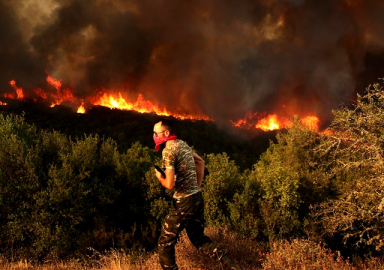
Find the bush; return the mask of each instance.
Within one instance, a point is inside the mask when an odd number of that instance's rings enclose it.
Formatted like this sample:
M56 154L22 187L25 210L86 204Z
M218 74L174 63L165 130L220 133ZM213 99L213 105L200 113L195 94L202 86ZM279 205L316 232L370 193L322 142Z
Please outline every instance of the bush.
M341 237L345 246L360 252L375 252L383 255L384 247L384 211L383 207L384 197L384 124L383 120L384 110L384 92L379 83L369 87L365 96L358 95L357 102L353 109L343 108L334 112L335 118L329 129L328 135L324 135L321 143L316 150L322 155L321 163L318 165L328 172L323 176L336 185L338 191L334 199L323 203L314 208L313 215L321 225L321 228L329 239Z
M205 157L206 162L206 166L209 172L202 184L204 188L202 188L205 206L205 216L207 223L211 225L220 226L225 224L228 225L230 221L229 217L230 213L228 203L232 201L234 195L241 187L241 175L238 168L232 160L231 162L225 152L222 154L210 154Z
M42 260L48 258L62 258L78 254L84 254L88 247L102 250L113 246L117 248L144 247L154 247L160 226L157 221L163 214L151 212L151 204L156 204L157 196L153 173L149 173L150 165L158 160L153 151L137 143L121 155L117 150L116 142L110 139L101 139L96 135L83 136L74 140L56 132L40 131L24 122L23 117L0 115L0 252L8 256Z
M233 221L238 220L237 224L233 223L236 230L249 237L258 238L263 241L267 239L271 243L276 239L286 239L290 237L304 235L304 224L310 211L309 206L324 199L327 190L323 181L319 181L321 178L313 163L315 156L312 150L317 144L317 134L303 125L295 118L294 124L288 131L277 135L277 143L271 143L267 151L261 156L260 161L253 166L252 170L244 172L241 191L234 196L234 200L230 203L231 217Z
M291 242L287 241L273 243L272 251L266 255L266 257L262 264L264 270L278 270L297 269L318 270L322 269L335 270L349 270L356 269L348 261L343 259L340 254L336 254L320 245L308 240L300 240L296 239Z

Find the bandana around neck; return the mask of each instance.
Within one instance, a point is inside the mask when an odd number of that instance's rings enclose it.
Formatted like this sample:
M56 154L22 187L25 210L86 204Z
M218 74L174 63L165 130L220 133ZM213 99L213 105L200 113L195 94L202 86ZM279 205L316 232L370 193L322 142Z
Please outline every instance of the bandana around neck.
M160 147L161 144L168 141L175 140L177 139L177 136L175 135L171 135L167 137L156 137L154 134L153 138L156 145L155 146L155 150L158 151L159 151Z

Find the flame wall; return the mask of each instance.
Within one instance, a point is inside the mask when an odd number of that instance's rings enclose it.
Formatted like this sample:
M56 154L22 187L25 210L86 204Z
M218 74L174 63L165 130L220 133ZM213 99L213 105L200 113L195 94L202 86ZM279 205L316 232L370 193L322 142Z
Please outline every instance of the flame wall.
M219 122L242 118L249 111L282 112L287 115L298 114L313 114L325 119L329 116L331 109L338 107L340 103L349 103L356 91L363 91L366 86L383 76L384 44L384 0L256 0L252 1L206 0L179 1L175 0L44 0L0 0L0 92L5 93L10 91L9 81L15 79L26 95L36 87L48 92L56 90L46 82L47 74L62 81L63 87L71 89L74 96L80 99L96 95L102 89L114 92L121 92L126 99L135 100L140 92L147 100L154 100L171 111L179 113L191 113L207 115Z

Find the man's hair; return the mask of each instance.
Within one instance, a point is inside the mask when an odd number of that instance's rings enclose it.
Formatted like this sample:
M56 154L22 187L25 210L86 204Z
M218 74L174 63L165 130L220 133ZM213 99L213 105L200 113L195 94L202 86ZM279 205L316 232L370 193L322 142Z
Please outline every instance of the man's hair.
M161 122L161 126L165 127L167 131L168 130L170 133L170 135L171 133L172 135L173 125L172 121L171 121L167 119L161 119L156 122L157 123Z

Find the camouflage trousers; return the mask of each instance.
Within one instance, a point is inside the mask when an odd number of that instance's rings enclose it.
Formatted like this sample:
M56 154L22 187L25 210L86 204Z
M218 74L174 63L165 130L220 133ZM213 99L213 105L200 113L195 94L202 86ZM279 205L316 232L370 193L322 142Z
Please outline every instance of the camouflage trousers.
M178 268L175 257L175 245L181 231L185 228L188 236L193 245L200 251L208 255L215 260L219 260L224 254L210 238L204 234L204 228L205 224L204 215L204 204L201 191L185 198L173 199L172 204L172 208L164 223L158 243L159 260L163 269L177 270Z

